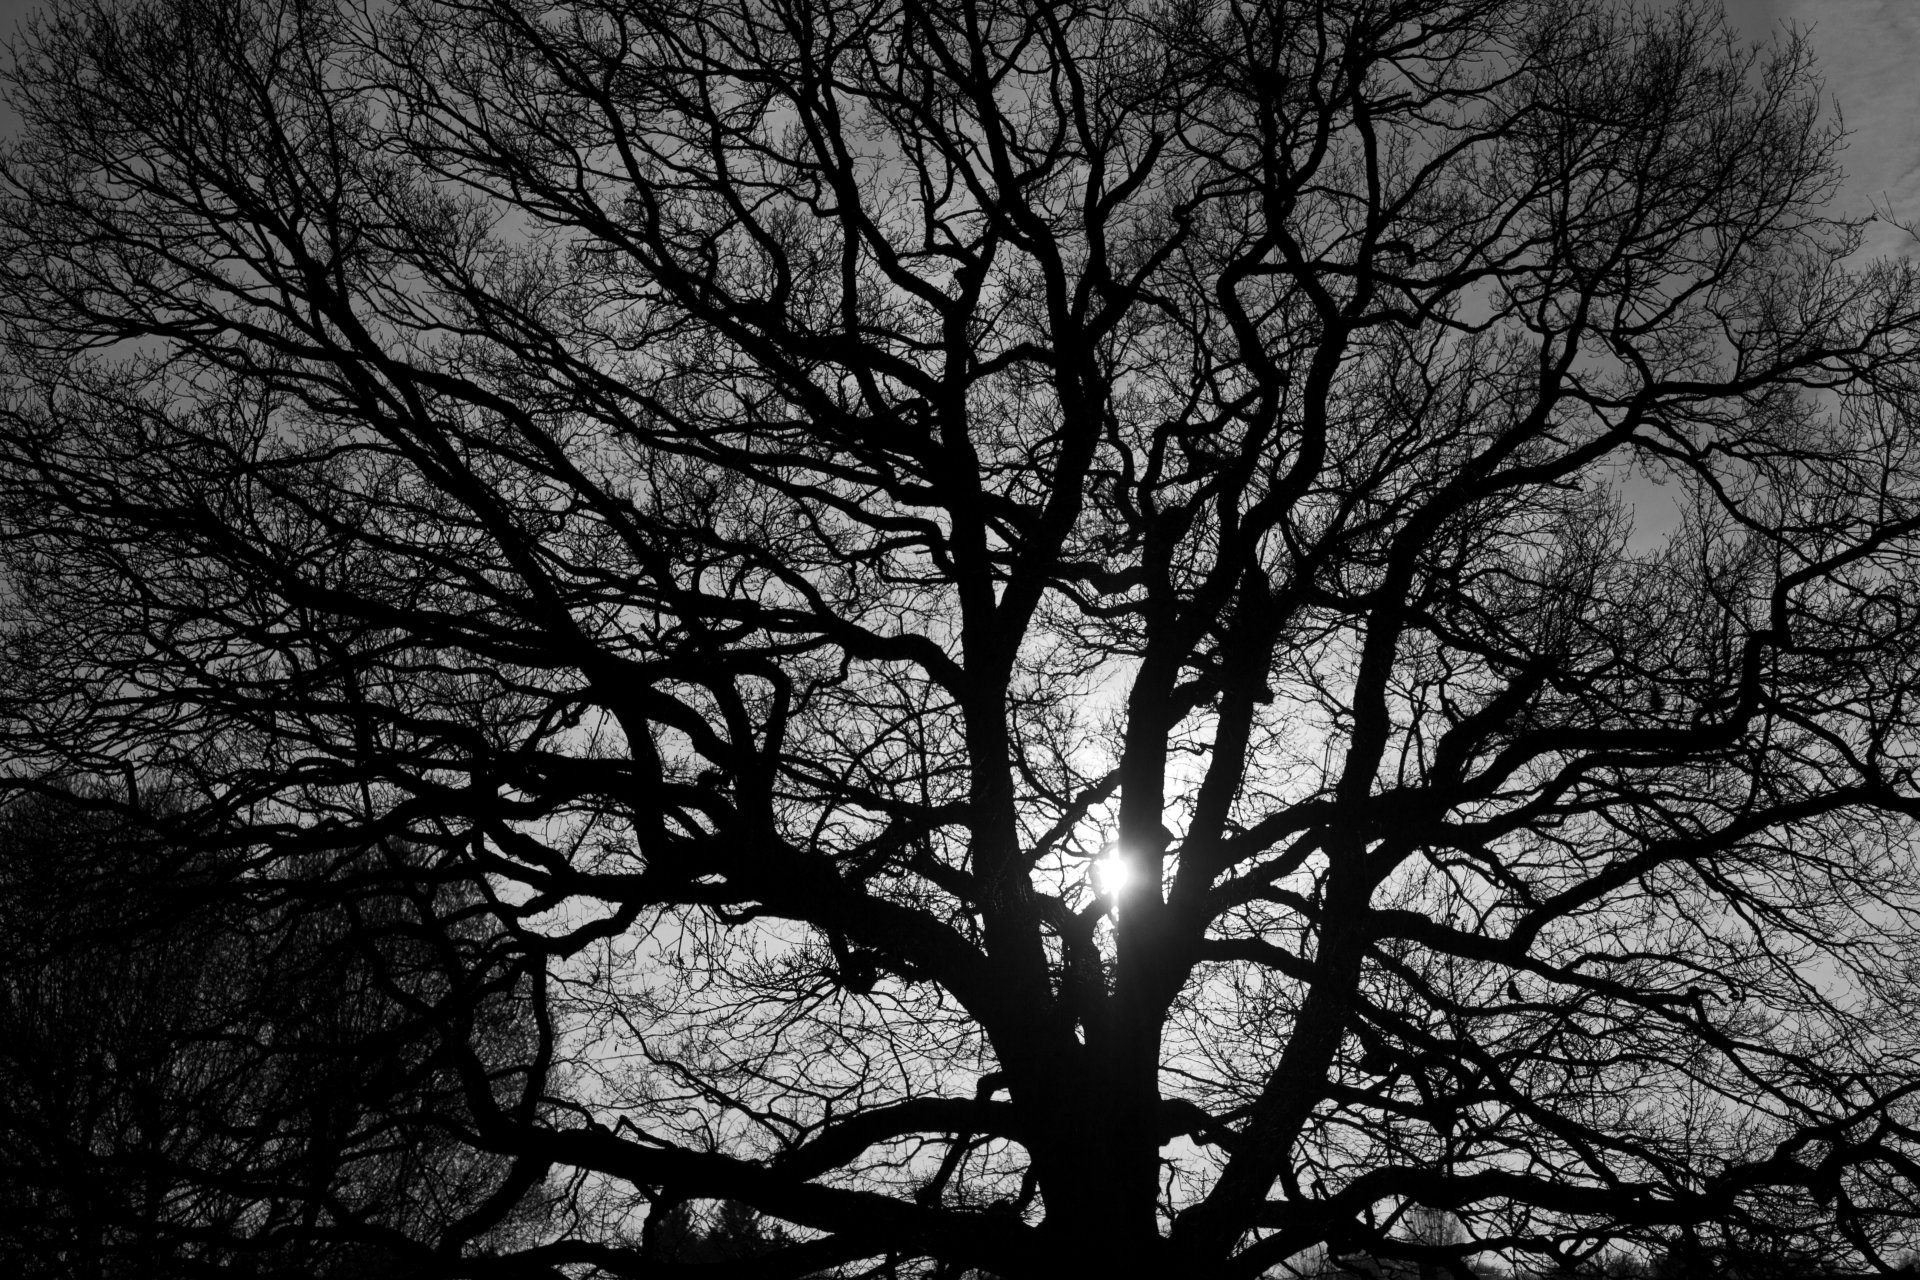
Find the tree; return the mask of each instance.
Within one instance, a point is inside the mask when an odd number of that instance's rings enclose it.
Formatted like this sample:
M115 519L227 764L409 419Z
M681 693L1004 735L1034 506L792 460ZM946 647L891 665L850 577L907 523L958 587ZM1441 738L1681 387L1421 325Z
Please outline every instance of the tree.
M492 1258L422 1227L421 1251L451 1274L641 1273L648 1216L689 1200L734 1201L783 1225L779 1244L724 1273L1254 1276L1312 1251L1460 1271L1476 1253L1569 1268L1615 1244L1768 1240L1816 1263L1886 1265L1913 1227L1916 583L1915 274L1855 260L1859 227L1832 211L1840 141L1803 42L1745 50L1703 2L1639 12L1586 0L389 0L57 0L15 49L9 100L25 124L0 161L0 311L7 323L0 504L7 581L0 725L21 777L160 777L266 881L332 852L403 839L473 885L519 969L550 990L520 1091L487 1088L469 1032L449 1019L436 1050L468 1081L460 1141L569 1188L547 1233Z
M782 1231L747 1206L735 1201L720 1201L705 1216L693 1201L683 1201L657 1206L646 1222L648 1257L657 1261L679 1263L713 1263L755 1258L779 1248L784 1242Z
M419 917L457 916L458 888L432 888L430 868L394 849L407 875L383 876L378 858L356 858L356 890L301 902L297 880L222 885L230 868L168 831L164 806L60 794L16 797L0 811L0 1198L0 1262L12 1277L80 1277L236 1275L363 1278L414 1273L427 1229L456 1236L478 1206L514 1183L509 1165L457 1138L463 1118L458 1082L434 1050L433 1022L460 1011L482 1023L477 1048L504 1076L520 1068L531 1029L525 991L473 982L480 965L436 965L417 940ZM529 1226L541 1198L509 1191L510 1207L483 1215L494 1244ZM471 911L450 934L480 942Z

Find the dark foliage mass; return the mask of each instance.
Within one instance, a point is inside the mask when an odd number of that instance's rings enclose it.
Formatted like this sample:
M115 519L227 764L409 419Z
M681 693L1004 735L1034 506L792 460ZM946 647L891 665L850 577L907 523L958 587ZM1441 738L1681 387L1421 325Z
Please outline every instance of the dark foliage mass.
M1257 1276L1272 1270L1402 1276L1666 1266L1754 1275L1895 1267L1913 1242L1920 1077L1916 694L1920 694L1920 278L1859 256L1860 228L1833 211L1840 139L1803 43L1746 49L1696 0L1644 10L1573 0L54 0L16 44L4 84L21 128L0 154L0 780L5 800L4 1177L7 1264L53 1271L494 1276Z
M472 1148L464 1086L508 1091L537 1051L527 988L489 953L474 895L434 884L416 858L392 847L234 883L219 860L156 840L150 812L139 824L94 797L94 804L16 800L0 813L0 1221L0 1272L12 1276L164 1277L206 1275L365 1277L414 1274L424 1240L453 1235L486 1251L532 1225L541 1197L473 1213L511 1180L501 1158ZM483 1078L465 1082L437 1048L431 1023L457 1005Z

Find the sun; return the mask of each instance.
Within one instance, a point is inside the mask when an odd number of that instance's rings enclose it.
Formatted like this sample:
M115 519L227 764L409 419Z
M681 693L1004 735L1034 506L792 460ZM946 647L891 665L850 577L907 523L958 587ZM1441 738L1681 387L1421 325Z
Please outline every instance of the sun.
M1117 896L1128 884L1132 876L1132 868L1116 848L1107 852L1093 864L1093 874L1096 891L1103 896Z

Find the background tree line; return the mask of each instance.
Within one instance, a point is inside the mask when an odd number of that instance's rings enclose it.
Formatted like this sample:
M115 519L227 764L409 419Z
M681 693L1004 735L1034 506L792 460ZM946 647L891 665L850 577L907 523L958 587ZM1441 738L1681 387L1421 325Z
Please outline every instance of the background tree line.
M486 1203L513 1182L502 1160L468 1146L461 1078L434 1043L446 1019L456 1016L502 1092L530 1067L535 1018L526 981L492 955L471 887L430 878L415 851L396 846L293 868L281 881L240 880L214 843L189 832L164 797L134 805L102 795L17 797L0 810L0 1186L0 1265L16 1276L372 1276L417 1274L425 1241L452 1236L484 1252L537 1229L545 1200L519 1186L507 1206ZM436 954L432 940L465 943L460 955Z

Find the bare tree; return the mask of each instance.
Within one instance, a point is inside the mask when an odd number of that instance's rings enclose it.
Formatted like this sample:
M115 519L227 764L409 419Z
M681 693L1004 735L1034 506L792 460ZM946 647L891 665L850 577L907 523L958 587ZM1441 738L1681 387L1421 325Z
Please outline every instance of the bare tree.
M723 1199L785 1224L773 1249L725 1262L726 1274L1256 1275L1311 1250L1462 1269L1475 1254L1570 1267L1614 1241L1770 1240L1816 1262L1882 1265L1910 1240L1914 1205L1916 498L1911 390L1920 284L1903 264L1859 264L1857 227L1831 212L1839 141L1803 43L1747 51L1703 2L1641 12L1585 0L389 0L57 0L16 48L8 93L25 126L0 160L0 306L8 337L0 426L0 733L23 776L165 776L195 821L231 834L253 877L398 839L470 882L543 1003L522 1089L489 1086L468 1027L437 1033L470 1115L457 1139L569 1188L546 1235L495 1257L427 1229L420 1256L458 1275L639 1274L670 1205ZM1408 1236L1419 1214L1459 1225L1444 1241Z

